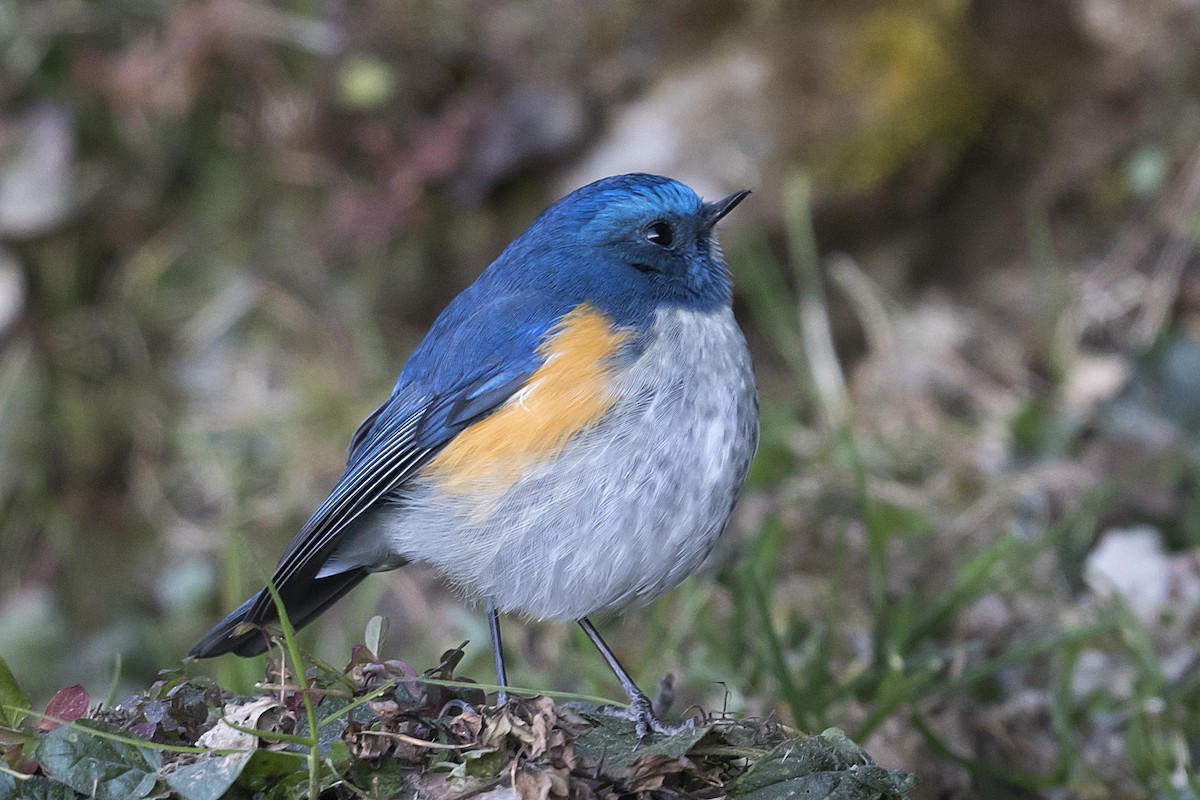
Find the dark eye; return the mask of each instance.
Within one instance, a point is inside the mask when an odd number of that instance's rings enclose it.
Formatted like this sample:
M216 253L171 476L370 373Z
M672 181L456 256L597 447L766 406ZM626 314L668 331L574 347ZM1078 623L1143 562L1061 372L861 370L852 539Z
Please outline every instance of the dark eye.
M668 248L673 244L674 238L674 232L669 223L660 220L651 223L645 227L643 234L645 239L651 243L664 248Z

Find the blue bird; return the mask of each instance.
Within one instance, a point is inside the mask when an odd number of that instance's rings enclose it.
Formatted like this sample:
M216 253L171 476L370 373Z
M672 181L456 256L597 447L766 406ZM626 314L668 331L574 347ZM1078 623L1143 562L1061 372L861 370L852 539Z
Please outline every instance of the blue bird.
M532 619L578 621L629 694L639 734L662 729L646 699L587 618L650 601L676 586L699 567L727 523L758 442L757 392L746 343L731 310L732 285L713 227L750 193L745 190L708 204L678 181L654 175L628 174L595 181L553 204L442 312L402 370L391 396L362 423L351 440L346 471L283 554L272 579L294 626L310 622L368 575L414 562L432 565L466 596L487 605L499 685L506 685L498 615L508 611ZM195 657L260 654L268 643L261 626L278 619L271 596L265 588L213 628L188 654Z

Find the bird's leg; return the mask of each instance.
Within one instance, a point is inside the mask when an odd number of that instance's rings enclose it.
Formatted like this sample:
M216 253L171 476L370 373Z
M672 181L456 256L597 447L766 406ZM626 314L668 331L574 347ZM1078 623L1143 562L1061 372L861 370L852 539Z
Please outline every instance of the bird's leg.
M497 706L504 705L507 701L507 692L506 687L508 683L504 661L500 626L499 621L499 613L493 601L489 601L488 608L489 624L493 646L497 682L500 687L497 694Z
M651 731L667 734L674 732L673 728L664 725L655 717L651 701L637 686L587 618L581 618L578 623L599 651L622 685L630 699L629 713L635 722L638 736L642 739L646 738Z

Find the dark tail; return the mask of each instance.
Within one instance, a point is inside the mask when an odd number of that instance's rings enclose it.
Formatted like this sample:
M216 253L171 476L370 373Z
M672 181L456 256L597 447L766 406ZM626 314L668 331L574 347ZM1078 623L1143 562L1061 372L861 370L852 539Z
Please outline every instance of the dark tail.
M266 650L268 639L261 627L278 620L275 604L265 588L211 629L189 652L189 657L208 658L231 652L243 657L251 657L262 653ZM306 582L300 591L295 585L280 593L290 621L297 630L305 626L359 583L369 572L363 568L353 570ZM239 630L244 624L247 630Z

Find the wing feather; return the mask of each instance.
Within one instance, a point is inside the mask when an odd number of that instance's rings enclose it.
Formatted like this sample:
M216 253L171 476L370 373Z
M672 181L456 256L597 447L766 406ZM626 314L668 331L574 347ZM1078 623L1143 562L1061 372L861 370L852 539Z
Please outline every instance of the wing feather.
M273 579L282 595L290 585L304 585L315 578L337 547L342 533L364 512L407 481L458 432L505 402L525 381L535 368L531 365L505 374L492 369L439 396L419 399L416 403L399 392L373 414L355 435L347 468L332 491L296 536L278 564ZM271 601L269 593L257 599L251 615L270 614Z
M335 557L349 526L409 480L463 430L489 415L524 385L544 360L538 348L552 327L572 306L563 298L525 289L518 293L497 291L486 275L461 294L443 312L405 366L390 397L367 417L352 436L346 469L331 492L293 539L274 571L273 581L296 624L305 624L361 580L377 564L353 564L323 576L321 569ZM232 651L246 656L263 651L262 637L245 628L246 623L260 625L277 617L270 594L265 589L215 626L192 650L192 656L206 657Z

